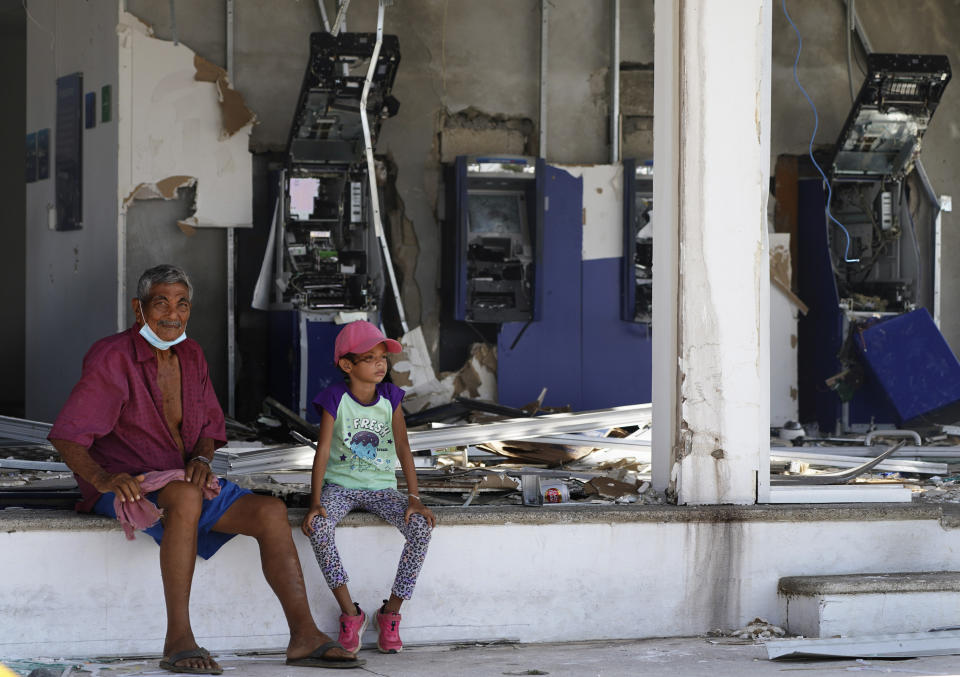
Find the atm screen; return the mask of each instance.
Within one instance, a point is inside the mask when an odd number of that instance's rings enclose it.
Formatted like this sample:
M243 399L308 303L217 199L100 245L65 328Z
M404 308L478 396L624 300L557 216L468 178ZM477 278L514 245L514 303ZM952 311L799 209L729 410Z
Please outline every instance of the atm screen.
M319 191L320 180L316 178L291 178L289 188L289 209L291 217L298 220L309 220L314 211L314 201Z
M525 235L526 212L523 193L512 191L470 191L468 198L468 208L469 230L471 234L488 233L513 233L519 235Z

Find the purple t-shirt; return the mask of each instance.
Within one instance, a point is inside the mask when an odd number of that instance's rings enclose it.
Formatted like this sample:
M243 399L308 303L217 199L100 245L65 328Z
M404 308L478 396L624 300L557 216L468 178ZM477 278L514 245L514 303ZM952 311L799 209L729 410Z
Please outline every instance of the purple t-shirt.
M84 358L81 379L75 386L47 438L66 440L87 447L92 458L109 473L125 472L134 475L148 471L161 471L185 468L184 459L163 416L162 395L157 380L157 360L152 347L140 336L138 326L100 340L91 347ZM215 448L226 444L224 417L209 378L207 365L199 344L188 339L171 348L179 360L181 374L182 418L180 433L187 457L201 438L213 438ZM89 512L100 495L92 485L77 476L82 498L76 509Z
M363 404L353 396L345 381L332 385L319 393L312 401L318 413L328 412L334 420L329 459L323 481L352 489L377 490L396 487L396 474L397 458L392 423L394 411L399 407L405 392L391 383L376 384L376 397L371 404Z

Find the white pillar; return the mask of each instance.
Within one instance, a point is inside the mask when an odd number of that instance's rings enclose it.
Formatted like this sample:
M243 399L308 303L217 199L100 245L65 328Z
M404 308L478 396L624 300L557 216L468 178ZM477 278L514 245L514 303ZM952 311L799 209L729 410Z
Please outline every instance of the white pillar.
M654 160L654 483L676 492L678 504L755 503L757 492L757 477L767 444L769 417L768 267L765 212L769 171L771 0L656 0Z

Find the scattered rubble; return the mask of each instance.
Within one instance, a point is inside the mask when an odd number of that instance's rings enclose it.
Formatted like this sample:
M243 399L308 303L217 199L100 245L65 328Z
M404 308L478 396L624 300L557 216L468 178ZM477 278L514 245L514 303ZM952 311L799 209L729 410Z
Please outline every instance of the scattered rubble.
M757 617L743 627L738 629L724 630L719 628L712 630L706 634L710 637L729 637L746 640L763 640L786 636L786 631L781 627L773 625L763 618Z

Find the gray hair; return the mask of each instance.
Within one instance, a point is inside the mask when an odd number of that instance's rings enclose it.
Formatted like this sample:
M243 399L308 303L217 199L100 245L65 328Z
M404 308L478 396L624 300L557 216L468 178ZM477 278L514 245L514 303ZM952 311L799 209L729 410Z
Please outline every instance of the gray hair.
M192 301L193 287L185 271L178 267L170 264L161 264L145 271L139 279L137 287L137 296L142 305L149 301L151 288L159 284L182 284L186 286L188 291L188 299Z

